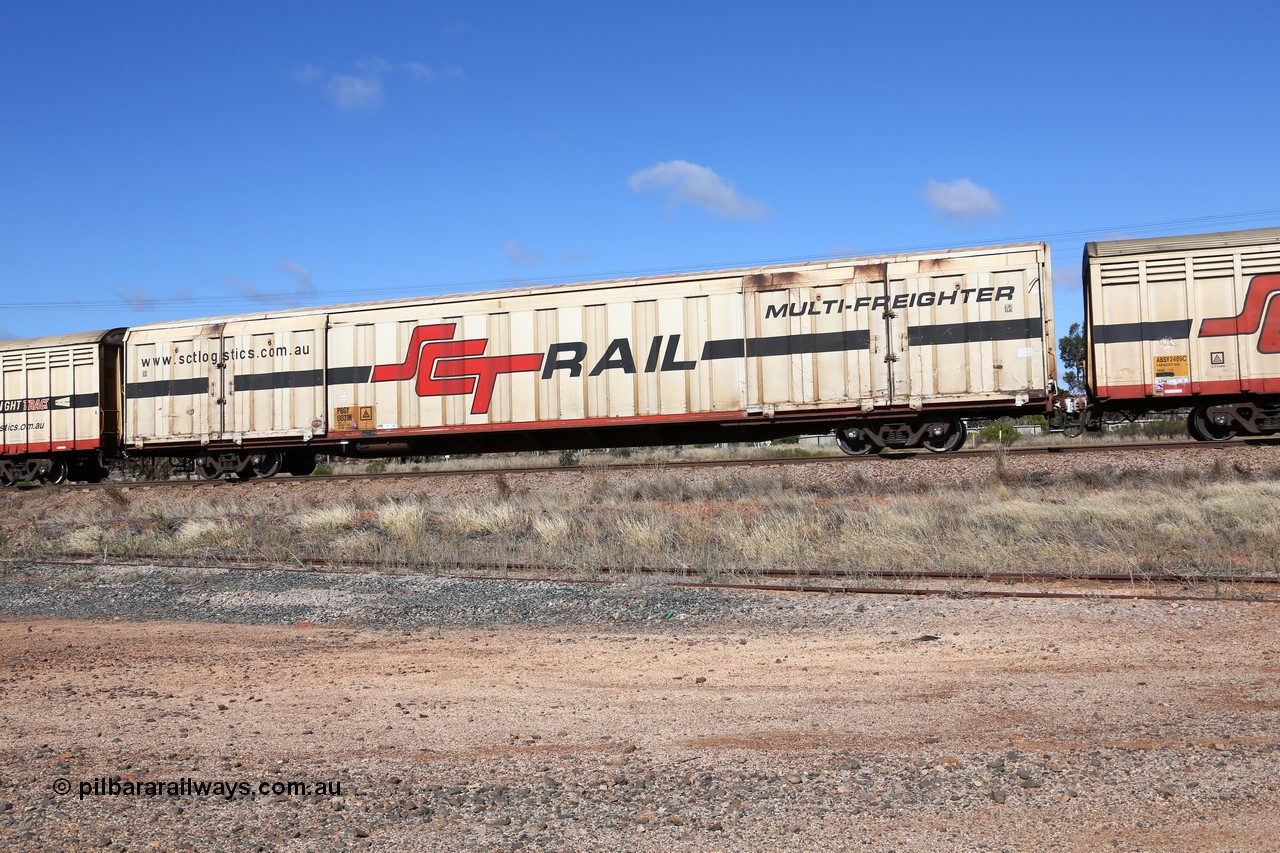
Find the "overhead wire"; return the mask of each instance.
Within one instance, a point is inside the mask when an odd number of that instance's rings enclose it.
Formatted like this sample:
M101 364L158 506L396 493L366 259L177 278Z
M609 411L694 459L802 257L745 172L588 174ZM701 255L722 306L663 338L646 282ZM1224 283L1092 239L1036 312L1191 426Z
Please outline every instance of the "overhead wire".
M228 305L247 306L241 313L252 313L253 309L279 310L283 302L297 306L352 297L364 302L374 296L435 295L559 283L567 284L601 280L620 280L701 270L749 268L817 260L831 260L851 255L827 252L725 263L638 268L619 271L578 274L452 281L392 287L303 291L262 292L251 296L231 293L207 296L151 297L136 300L119 296L113 299L91 300L52 300L0 302L0 310L100 311L106 309L126 309L149 313L167 307L206 305L224 306ZM1157 229L1203 227L1213 224L1242 223L1252 220L1280 218L1280 207L1235 213L1208 215L1158 221L1054 231L1030 235L998 236L965 241L891 246L869 251L859 250L856 256L882 256L924 251L1029 242L1056 242L1089 238L1121 239Z

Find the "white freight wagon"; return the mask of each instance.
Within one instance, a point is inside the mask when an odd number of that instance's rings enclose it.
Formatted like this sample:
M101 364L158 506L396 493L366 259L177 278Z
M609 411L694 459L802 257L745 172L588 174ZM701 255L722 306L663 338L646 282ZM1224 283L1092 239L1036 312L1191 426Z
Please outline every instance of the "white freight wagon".
M116 452L119 435L119 389L117 379L121 329L15 341L0 341L0 485L7 486L21 481L36 480L58 483L68 478L97 481L106 477L104 461Z
M135 451L193 455L203 475L308 469L317 451L372 455L740 440L835 428L843 448L856 454L881 446L958 447L965 438L961 418L1051 411L1054 369L1049 248L1035 243L413 299L144 326L130 329L125 340L126 445Z
M1225 440L1239 433L1258 434L1280 431L1280 303L1271 298L1280 291L1280 227L1190 236L1088 243L1085 248L1085 278L1088 358L1087 374L1092 406L1098 411L1145 412L1189 407L1188 426L1192 435L1203 440Z

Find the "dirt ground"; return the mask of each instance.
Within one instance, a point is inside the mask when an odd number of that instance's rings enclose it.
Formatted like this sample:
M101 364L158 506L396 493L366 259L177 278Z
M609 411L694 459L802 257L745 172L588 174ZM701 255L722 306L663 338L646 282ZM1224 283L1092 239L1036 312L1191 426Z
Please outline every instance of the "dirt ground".
M1280 605L1250 603L906 601L880 597L847 603L867 619L859 630L831 624L777 630L716 620L695 628L580 625L393 630L301 624L273 626L172 621L81 621L10 615L0 623L0 845L7 849L317 849L976 850L1277 850L1280 840ZM269 789L294 780L313 786L305 793Z

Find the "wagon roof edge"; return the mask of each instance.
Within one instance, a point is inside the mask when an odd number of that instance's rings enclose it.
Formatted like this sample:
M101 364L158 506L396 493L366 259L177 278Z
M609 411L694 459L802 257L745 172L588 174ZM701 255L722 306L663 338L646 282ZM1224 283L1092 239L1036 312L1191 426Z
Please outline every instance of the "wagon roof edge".
M776 264L709 270L691 270L643 276L531 285L513 281L513 287L464 292L424 293L397 298L240 313L241 314L153 322L129 327L129 332L201 325L341 313L381 308L529 296L544 293L604 290L615 288L710 279L731 278L768 273L863 266L930 259L953 258L1028 251L1048 252L1047 244L1041 241L995 245L894 253L853 257L825 258Z

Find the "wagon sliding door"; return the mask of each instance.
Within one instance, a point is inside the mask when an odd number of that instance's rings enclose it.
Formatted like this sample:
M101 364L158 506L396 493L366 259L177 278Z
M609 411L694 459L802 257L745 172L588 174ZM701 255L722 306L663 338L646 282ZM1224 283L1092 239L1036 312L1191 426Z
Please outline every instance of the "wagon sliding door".
M204 444L221 436L223 429L221 398L222 390L222 324L211 324L165 328L146 328L129 331L125 341L126 443L140 447L153 444Z
M241 442L245 437L296 436L307 438L324 432L325 392L324 378L326 317L321 315L230 322L223 329L224 377L225 382L221 438Z
M885 292L883 265L819 269L744 277L746 384L749 405L780 410L828 406L846 408L855 406L866 410L888 404L888 379L885 367L885 332L880 312L870 310L871 303Z
M1019 268L992 269L975 265L966 270L958 262L947 269L890 277L888 308L886 312L888 382L893 405L918 409L932 402L960 399L976 402L1026 402L1034 392L1045 387L1044 331L1046 319L1041 314L1040 269L1035 263Z

